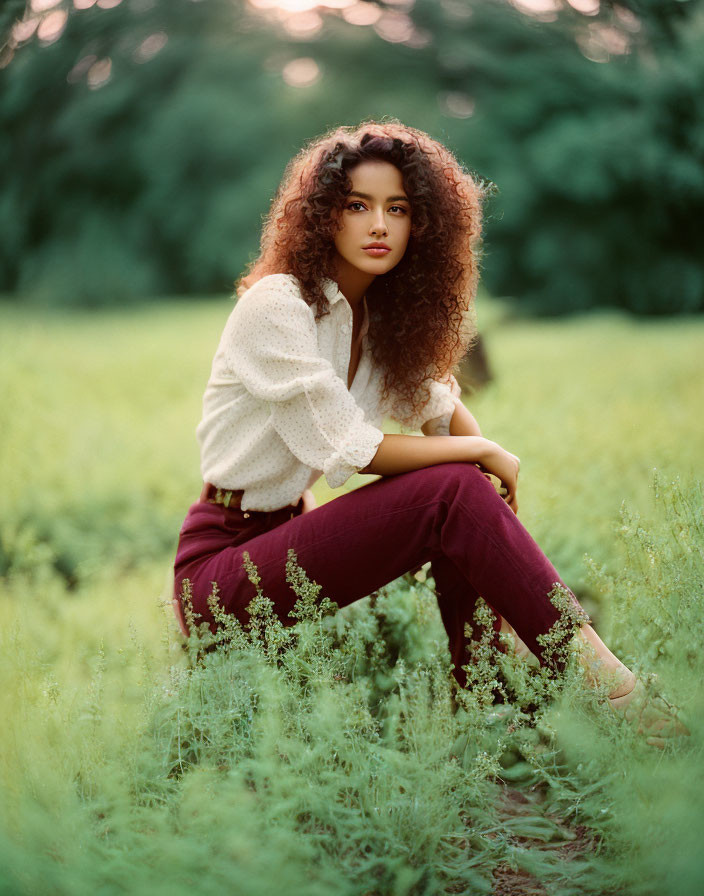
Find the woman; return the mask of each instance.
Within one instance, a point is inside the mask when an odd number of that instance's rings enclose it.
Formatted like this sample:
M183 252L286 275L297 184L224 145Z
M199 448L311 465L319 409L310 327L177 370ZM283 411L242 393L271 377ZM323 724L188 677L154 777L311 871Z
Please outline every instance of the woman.
M274 602L279 618L288 625L296 596L286 580L285 561L290 547L308 576L342 607L429 561L458 685L465 685L466 623L470 624L479 594L492 607L503 630L513 630L544 665L551 660L539 641L563 615L548 597L560 576L516 517L519 458L484 436L461 400L452 372L471 342L471 310L477 282L482 189L446 148L425 134L393 119L338 128L311 142L289 164L265 222L259 256L238 283L238 301L227 322L212 367L197 433L205 484L199 501L191 506L181 531L175 566L175 612L186 635L180 597L188 578L195 612L216 628L206 600L216 581L222 608L246 622L246 607L256 593L242 562L246 550L257 568L263 593ZM574 596L565 589L571 603L572 633L594 649L580 652L594 682L611 681L610 700L615 707L628 704L637 692L635 675L602 643ZM376 481L316 508L310 487L322 473L333 488L341 485L355 472L379 474ZM384 434L379 427L386 415L425 435ZM488 473L500 480L503 495L494 488Z

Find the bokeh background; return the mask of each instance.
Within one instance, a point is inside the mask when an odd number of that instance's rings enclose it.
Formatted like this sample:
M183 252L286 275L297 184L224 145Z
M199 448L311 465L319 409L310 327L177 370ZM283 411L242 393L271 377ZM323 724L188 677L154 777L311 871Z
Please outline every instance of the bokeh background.
M289 893L423 893L698 894L704 885L699 835L704 819L702 667L704 552L702 484L704 380L704 0L107 0L2 0L0 15L0 644L2 747L0 751L0 892L222 892L236 878L246 893L268 895L286 879ZM482 281L477 303L480 349L458 370L465 400L487 435L521 457L520 515L619 656L639 671L653 669L690 715L691 747L656 761L630 736L564 713L543 760L507 730L488 732L481 712L465 723L459 784L443 755L451 722L404 703L404 669L445 649L428 569L339 612L334 625L351 633L333 664L319 631L282 681L265 664L239 659L196 671L184 653L170 606L171 566L180 523L201 488L195 430L213 354L233 302L233 282L257 250L261 222L289 158L328 127L392 115L444 142L477 177L496 185L486 208ZM533 816L506 815L495 786L511 765ZM313 490L320 503L374 478L357 475L336 491L320 480Z
M2 154L0 158L0 289L25 302L34 299L53 304L108 305L154 296L225 292L257 246L259 222L288 159L309 139L332 125L390 114L443 140L471 170L500 189L487 215L484 279L487 289L539 312L559 313L608 305L648 315L693 312L704 308L704 277L700 258L704 237L704 123L699 107L704 77L704 12L700 0L475 0L327 0L27 0L4 0L0 28L6 35L0 62Z

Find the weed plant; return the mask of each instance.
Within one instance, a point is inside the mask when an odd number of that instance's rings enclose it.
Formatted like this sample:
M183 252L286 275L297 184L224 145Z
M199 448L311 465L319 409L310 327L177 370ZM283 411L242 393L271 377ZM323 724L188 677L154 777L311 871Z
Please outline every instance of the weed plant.
M611 595L610 642L639 675L657 671L664 689L681 706L692 735L656 751L587 684L573 648L558 624L550 639L566 667L560 675L492 646L490 608L479 601L476 617L483 633L467 650L468 688L454 692L432 584L408 575L341 611L288 555L287 577L298 598L290 621L281 621L261 588L254 564L247 571L257 590L245 625L219 611L217 586L210 601L220 625L215 635L187 609L193 634L181 641L168 615L159 651L132 632L131 647L98 646L85 685L64 688L35 637L35 627L49 622L41 598L5 632L1 661L5 677L0 852L5 893L219 892L267 895L284 885L290 894L422 894L426 893L693 894L701 892L704 874L698 840L703 815L701 658L704 534L702 485L655 479L653 518L646 522L624 507L618 533L629 561L615 577L590 564L597 586ZM567 632L582 620L563 614Z

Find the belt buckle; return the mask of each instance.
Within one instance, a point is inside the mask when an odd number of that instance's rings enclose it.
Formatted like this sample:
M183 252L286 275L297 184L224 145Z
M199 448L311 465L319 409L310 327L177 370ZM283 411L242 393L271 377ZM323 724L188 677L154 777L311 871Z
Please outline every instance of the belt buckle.
M224 490L218 487L216 490L214 501L215 503L224 505L225 507L229 509L230 501L231 503L233 493L232 490Z

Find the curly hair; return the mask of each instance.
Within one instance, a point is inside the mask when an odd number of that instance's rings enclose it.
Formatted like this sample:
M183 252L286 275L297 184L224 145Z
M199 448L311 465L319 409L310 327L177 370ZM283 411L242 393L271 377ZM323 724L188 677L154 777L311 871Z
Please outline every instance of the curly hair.
M329 312L329 304L322 288L322 278L334 279L334 235L341 226L340 214L352 185L348 172L362 161L383 159L399 169L411 206L411 232L404 256L392 270L375 278L366 292L369 321L368 341L372 358L382 376L382 403L390 401L391 414L404 425L428 403L427 378L446 380L469 349L475 337L473 305L478 280L482 201L493 184L476 180L447 149L424 132L402 124L398 119L386 117L380 120L366 119L356 126L339 126L308 142L288 164L263 222L260 252L235 284L238 297L264 275L283 272L296 276L307 304L314 306L316 319Z

